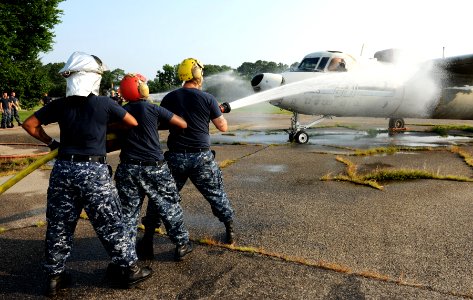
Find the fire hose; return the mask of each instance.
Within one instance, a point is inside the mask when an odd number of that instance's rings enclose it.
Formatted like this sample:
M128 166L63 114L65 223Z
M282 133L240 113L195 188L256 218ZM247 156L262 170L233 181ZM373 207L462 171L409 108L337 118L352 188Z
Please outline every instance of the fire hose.
M0 195L17 183L22 179L32 172L56 157L58 154L58 149L56 149L41 157L16 174L5 182L0 185ZM119 147L117 141L117 137L116 133L107 133L107 152L116 151Z
M32 172L41 166L45 164L56 157L58 153L58 149L55 149L55 150L43 156L32 163L27 167L12 177L2 184L0 186L0 195L18 182Z

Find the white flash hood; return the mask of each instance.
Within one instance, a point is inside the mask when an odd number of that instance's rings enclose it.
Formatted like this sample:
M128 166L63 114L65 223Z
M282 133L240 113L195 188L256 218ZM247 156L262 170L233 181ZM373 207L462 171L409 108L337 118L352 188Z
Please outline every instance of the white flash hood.
M91 93L99 96L99 91L101 79L103 72L108 69L101 61L98 57L81 52L74 52L70 57L64 67L58 72L65 77L67 82L66 97L73 96L87 96Z

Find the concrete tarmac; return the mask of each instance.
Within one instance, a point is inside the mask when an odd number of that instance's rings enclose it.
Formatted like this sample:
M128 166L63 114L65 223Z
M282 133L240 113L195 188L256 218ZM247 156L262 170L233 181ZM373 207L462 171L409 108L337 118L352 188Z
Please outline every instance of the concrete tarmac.
M286 143L287 135L281 130L289 126L289 115L266 114L235 111L227 115L231 128L226 137L234 137L234 142L216 143L223 135L212 134L213 147L223 168L225 186L236 212L235 222L237 241L233 248L217 243L224 238L224 227L213 215L208 204L189 181L181 192L185 222L195 246L195 250L180 263L172 261L174 247L165 235L157 235L155 241L155 260L139 262L154 269L154 277L129 290L113 289L103 278L109 260L88 220L81 219L76 230L74 248L66 266L73 276L73 285L61 292L58 298L75 299L467 299L473 298L473 234L471 227L473 183L450 180L424 179L382 182L383 190L341 181L322 181L322 176L344 174L348 168L336 158L342 157L354 163L359 173L382 169L412 169L430 171L437 174L472 177L472 168L451 147L456 146L465 152L473 155L472 139L465 133L462 139L448 139L432 148L416 151L402 151L392 154L353 156L354 148L373 148L367 139L361 147L358 140L347 138L347 145L314 144L304 145ZM46 193L50 169L38 169L0 196L0 299L41 299L43 276L40 266L44 251ZM387 119L340 118L321 123L324 128L311 131L311 141L315 141L328 130L345 135L375 128L387 128ZM0 140L4 143L16 141L34 143L21 128L0 130ZM248 143L237 133L244 129L256 136L262 132L281 142ZM413 132L427 128L421 123L472 124L462 121L405 120ZM388 137L371 138L373 144L389 146L400 136ZM114 169L118 163L118 151L108 155ZM58 138L57 125L47 125L45 130ZM10 177L0 177L0 184Z

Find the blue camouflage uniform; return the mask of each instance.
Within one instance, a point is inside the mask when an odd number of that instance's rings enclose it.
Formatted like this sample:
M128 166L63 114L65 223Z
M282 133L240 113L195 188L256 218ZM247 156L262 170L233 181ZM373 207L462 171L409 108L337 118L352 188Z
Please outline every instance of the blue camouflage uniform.
M2 111L1 128L5 128L9 127L10 124L11 112L10 106L9 99L8 97L2 97L1 99L0 97L0 101L2 104Z
M222 173L218 164L215 160L212 152L208 151L193 153L183 153L170 151L164 154L180 192L189 177L189 179L210 204L213 214L222 222L232 221L234 213L224 188Z
M227 222L232 220L234 216L234 211L225 191L221 171L210 148L209 122L213 119L220 117L222 113L214 96L201 90L183 87L167 94L161 102L161 106L178 115L187 121L188 127L183 131L171 127L167 143L169 150L164 154L179 191L183 188L188 178L210 204L213 214L222 222ZM150 223L159 228L159 221L153 206L148 205L146 218L142 223Z
M9 100L12 104L11 107L10 124L12 128L13 126L13 119L15 119L20 127L21 123L21 121L19 115L17 107L19 104L19 99L12 95L9 99Z
M140 213L143 200L147 195L148 201L156 210L157 217L162 219L169 237L174 244L183 245L189 243L189 235L183 224L183 213L180 203L180 197L176 185L163 156L159 141L158 127L161 121L167 123L172 118L173 114L167 110L144 100L139 100L135 102L130 102L123 107L138 121L139 125L127 131L120 137L121 143L120 163L115 174L115 179L122 206L125 223L132 243L136 243L138 217Z
M49 184L47 196L47 222L46 245L44 269L48 276L62 273L65 268L65 261L70 255L74 233L81 211L85 210L96 233L113 262L120 267L128 267L136 263L137 259L134 245L130 241L123 222L121 209L117 191L113 183L105 160L106 152L105 144L107 122L121 121L127 112L108 97L102 97L91 94L87 97L73 96L57 100L35 112L36 118L43 124L58 122L60 129L60 142L59 153L51 174Z

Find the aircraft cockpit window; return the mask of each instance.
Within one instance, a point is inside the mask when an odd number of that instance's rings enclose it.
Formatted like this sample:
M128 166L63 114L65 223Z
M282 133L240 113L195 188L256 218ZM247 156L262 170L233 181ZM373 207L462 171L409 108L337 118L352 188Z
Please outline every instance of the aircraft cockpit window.
M315 69L320 58L318 57L315 57L311 58L306 58L302 61L298 67L298 70L301 71L315 71Z
M326 66L329 59L329 57L323 57L320 62L317 68L317 71L323 71L325 67Z

